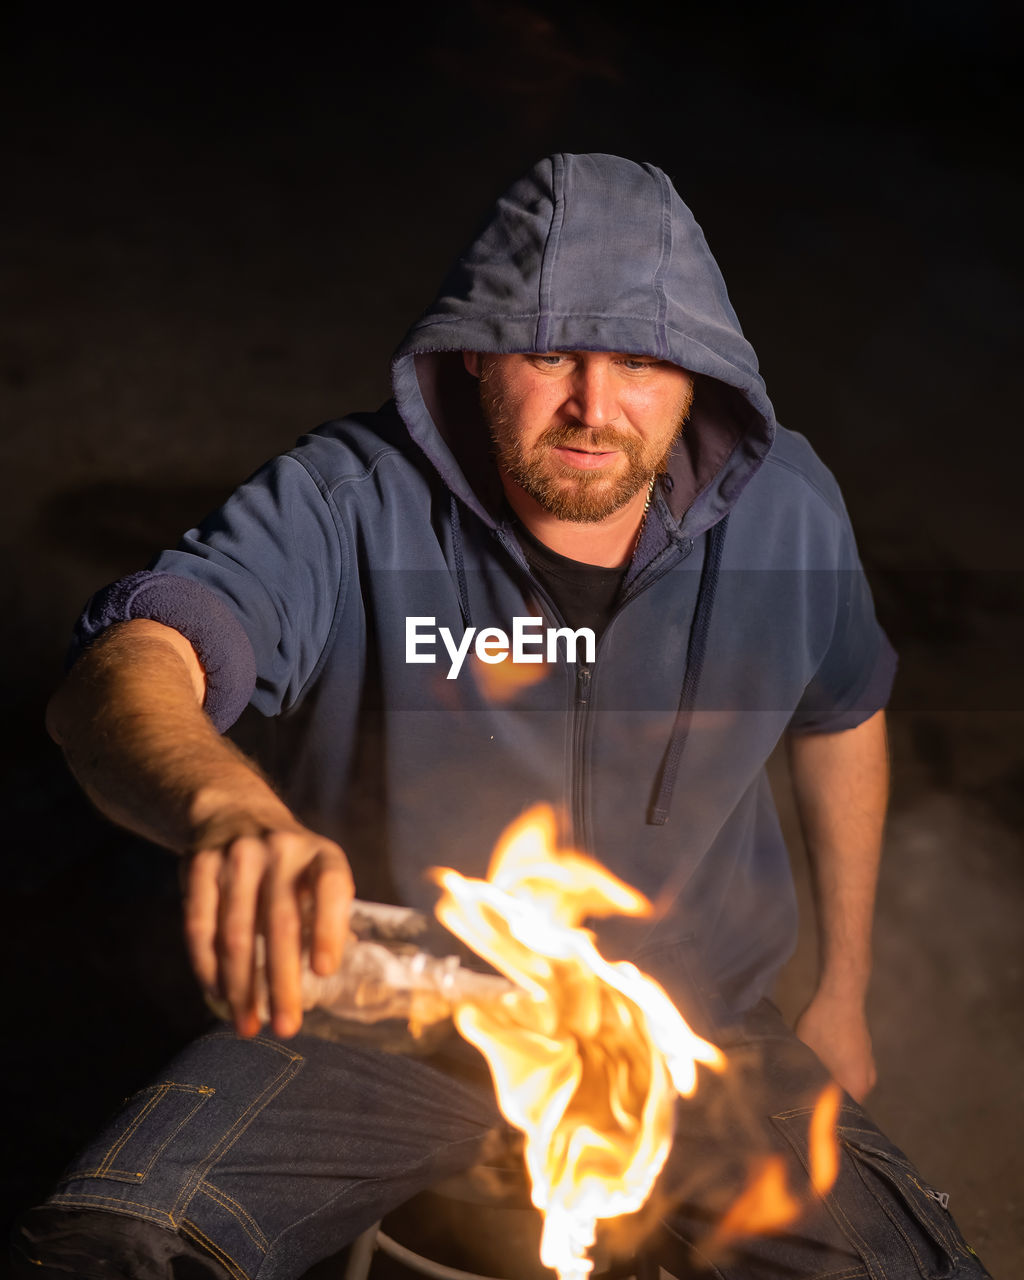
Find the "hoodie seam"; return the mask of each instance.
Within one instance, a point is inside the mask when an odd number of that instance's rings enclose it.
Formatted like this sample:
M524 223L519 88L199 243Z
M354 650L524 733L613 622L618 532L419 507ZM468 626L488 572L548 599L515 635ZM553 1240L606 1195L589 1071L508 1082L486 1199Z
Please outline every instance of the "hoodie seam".
M373 477L377 468L385 459L394 458L404 461L406 456L390 443L379 448L366 462L361 472L329 481L310 461L294 454L283 455L300 465L314 484L331 514L337 538L341 563L339 584L330 628L316 661L297 692L292 705L298 705L319 677L332 652L335 639L341 625L341 619L354 575L351 571L351 553L346 532L335 496L343 486L362 483Z
M325 505L330 512L336 535L340 559L339 580L330 627L310 672L297 691L292 703L293 707L301 703L320 675L333 649L352 578L350 571L351 557L347 539L342 528L341 516L334 499L334 489L314 466L304 458L290 454L285 456L298 464L312 481ZM381 457L390 452L398 452L390 446L377 452L363 477L370 475Z
M835 500L803 469L770 452L764 460L766 464L778 467L797 477L811 490L819 497L837 519L843 519L843 510L837 506Z
M564 155L555 155L552 159L552 189L553 203L551 219L542 254L538 285L538 308L535 333L535 349L539 351L547 350L547 334L549 317L553 314L550 308L552 281L556 266L565 206L566 168L566 159Z
M308 464L302 459L298 459L321 489L325 498L333 502L335 493L344 485L362 482L372 477L380 463L386 458L392 456L404 459L405 455L391 443L379 448L365 463L361 471L350 475L342 475L329 480L318 471L312 464Z
M653 173L658 178L662 201L661 234L660 257L653 276L652 285L658 300L658 306L656 319L658 347L657 356L665 360L670 354L667 336L668 322L668 299L665 291L664 280L672 254L673 244L671 214L671 204L668 193L668 180L664 174L648 165L648 171Z

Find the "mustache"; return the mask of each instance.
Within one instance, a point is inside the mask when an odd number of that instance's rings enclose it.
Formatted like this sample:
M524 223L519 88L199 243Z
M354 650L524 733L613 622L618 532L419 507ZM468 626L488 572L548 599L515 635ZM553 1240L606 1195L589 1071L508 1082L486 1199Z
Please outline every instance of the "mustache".
M593 452L620 451L630 456L641 446L635 434L619 431L611 427L597 429L584 427L581 423L553 423L538 437L538 444L543 446L582 449Z

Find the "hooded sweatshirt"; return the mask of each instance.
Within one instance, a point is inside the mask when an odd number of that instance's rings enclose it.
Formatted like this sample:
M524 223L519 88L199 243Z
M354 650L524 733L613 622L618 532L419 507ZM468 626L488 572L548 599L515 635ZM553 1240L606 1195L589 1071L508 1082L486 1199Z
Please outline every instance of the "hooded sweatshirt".
M436 896L427 869L440 864L482 876L502 827L538 801L554 806L565 838L650 898L651 917L593 923L606 955L632 959L660 980L689 1015L711 1023L741 1012L763 996L796 942L796 897L764 765L783 733L848 730L885 705L895 658L877 623L837 484L803 438L780 427L700 227L659 168L611 156L558 154L541 161L503 195L393 359L394 399L377 412L327 423L259 471L172 552L92 598L78 626L80 646L116 620L146 616L174 626L192 641L208 674L207 711L224 731L248 704L265 718L260 758L304 822L343 843L360 895L429 908ZM476 391L460 355L465 350L494 353L594 350L641 354L673 362L695 376L691 415L661 477L612 615L594 648L557 632L565 623L524 553L524 538L505 502Z

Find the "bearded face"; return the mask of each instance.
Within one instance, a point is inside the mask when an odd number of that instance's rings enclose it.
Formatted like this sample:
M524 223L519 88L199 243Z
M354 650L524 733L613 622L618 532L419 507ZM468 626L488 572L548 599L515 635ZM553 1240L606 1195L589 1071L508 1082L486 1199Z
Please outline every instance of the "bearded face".
M573 523L595 523L620 510L649 485L653 476L664 470L672 447L681 432L694 395L692 377L679 367L647 357L607 353L571 352L480 357L479 381L481 406L492 436L497 464L505 482L519 487L556 518Z

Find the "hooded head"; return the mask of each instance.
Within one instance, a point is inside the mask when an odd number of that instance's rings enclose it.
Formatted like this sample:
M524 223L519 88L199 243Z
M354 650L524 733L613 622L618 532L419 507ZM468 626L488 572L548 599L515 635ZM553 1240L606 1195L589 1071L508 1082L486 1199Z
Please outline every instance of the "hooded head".
M491 523L495 518L500 490L489 454L489 437L479 411L476 383L464 370L461 352L615 351L668 360L695 375L695 394L688 427L669 460L667 494L672 518L695 537L725 515L771 446L775 422L752 348L742 334L720 272L693 217L661 169L613 156L557 154L538 163L499 199L476 239L451 269L435 302L411 329L395 356L393 379L398 408L411 433L456 496Z

